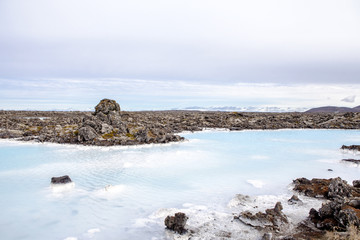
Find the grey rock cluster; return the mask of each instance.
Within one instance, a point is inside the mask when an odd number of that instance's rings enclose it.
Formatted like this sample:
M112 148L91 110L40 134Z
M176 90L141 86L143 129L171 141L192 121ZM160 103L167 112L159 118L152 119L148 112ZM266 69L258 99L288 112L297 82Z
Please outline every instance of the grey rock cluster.
M35 112L13 111L0 111L0 138L18 138L19 140L28 141L49 142L107 146L112 145L129 145L155 143L163 143L181 141L185 139L175 134L173 130L161 124L154 118L150 119L139 116L132 116L128 113L123 114L118 103L116 101L108 99L103 99L95 108L95 112Z
M180 111L158 111L124 112L116 101L108 99L102 99L93 112L73 112L9 111L0 111L0 138L15 138L26 141L51 142L90 145L126 145L175 142L184 139L176 134L185 131L200 131L205 128L223 128L231 130L258 129L306 128L327 129L360 129L360 113L347 114L341 113L256 113L221 112ZM356 145L348 147L350 149L357 149Z

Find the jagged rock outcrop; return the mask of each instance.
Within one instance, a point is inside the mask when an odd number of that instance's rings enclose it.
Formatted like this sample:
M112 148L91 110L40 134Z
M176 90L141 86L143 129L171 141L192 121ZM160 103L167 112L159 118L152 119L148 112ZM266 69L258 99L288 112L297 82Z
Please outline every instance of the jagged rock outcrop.
M185 226L188 219L188 218L184 213L180 212L179 212L172 216L167 216L164 222L166 228L174 231L180 234L182 234L186 232Z
M68 175L63 175L65 176L56 177L52 177L51 179L51 183L54 184L62 184L71 183L72 181Z
M339 177L337 178L331 179L330 183L329 184L329 188L327 196L329 198L335 199L337 198L342 199L346 197L351 197L352 195L351 191L352 191L351 186L347 184L348 183Z
M305 178L299 178L293 181L294 185L294 190L304 194L305 195L311 197L323 198L327 196L329 189L330 180L324 179L317 179L315 178L311 180L309 180Z
M349 205L349 202L337 199L332 201L328 203L323 204L321 208L317 212L315 209L311 209L309 215L310 219L315 225L318 229L327 230L346 231L347 228L352 225L358 227L360 226L360 213L359 215L360 210L353 207Z
M235 216L234 219L237 219L244 223L244 224L249 225L256 228L256 229L263 230L268 230L276 232L284 231L285 227L286 229L288 225L288 220L285 214L282 212L283 208L281 203L279 202L278 201L273 209L267 209L266 208L265 213L261 212L254 214L249 211L242 212L239 216Z
M104 99L99 102L99 103L95 108L95 115L100 114L98 113L103 113L103 114L107 115L111 112L114 112L120 114L120 106L115 100L105 99Z
M313 197L321 197L329 200L329 202L323 204L319 210L311 209L309 213L309 218L315 225L318 229L327 230L346 231L347 228L352 225L358 227L360 226L360 190L350 185L345 181L338 177L339 178L327 179L314 179L310 180L303 178L297 179L293 181L295 185L294 190L303 193L308 196Z
M120 125L121 123L120 105L114 100L106 99L104 99L100 101L100 103L95 107L95 111L94 116L98 119L103 122L106 122L111 125L116 126Z

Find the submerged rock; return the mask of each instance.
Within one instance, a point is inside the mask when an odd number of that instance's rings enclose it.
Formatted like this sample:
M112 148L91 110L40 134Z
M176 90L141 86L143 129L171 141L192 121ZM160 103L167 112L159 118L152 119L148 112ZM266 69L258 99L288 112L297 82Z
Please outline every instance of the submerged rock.
M71 183L72 181L68 175L63 175L65 176L56 177L52 177L51 179L51 183L54 184L62 184Z
M188 219L188 218L184 213L180 212L176 213L175 212L175 216L167 216L164 222L166 227L169 229L174 231L180 234L182 234L185 232L186 232L185 226Z

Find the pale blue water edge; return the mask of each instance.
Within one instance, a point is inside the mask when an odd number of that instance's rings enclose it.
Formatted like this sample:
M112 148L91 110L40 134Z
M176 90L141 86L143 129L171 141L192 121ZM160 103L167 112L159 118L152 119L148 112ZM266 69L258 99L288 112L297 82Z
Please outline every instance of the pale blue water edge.
M278 195L286 193L290 194L289 185L294 178L303 177L331 178L339 176L350 182L355 179L360 179L360 171L357 165L342 163L343 158L360 158L360 156L350 152L344 152L340 150L341 145L360 144L360 130L278 130L274 131L245 131L235 132L217 131L183 134L189 141L174 144L129 147L90 147L52 144L21 143L9 141L0 141L0 227L1 239L162 239L166 239L163 224L142 223L138 221L145 218L162 208L180 208L186 203L208 206L226 211L226 205L237 193L253 195ZM76 186L65 188L52 188L49 183L52 176L70 175Z

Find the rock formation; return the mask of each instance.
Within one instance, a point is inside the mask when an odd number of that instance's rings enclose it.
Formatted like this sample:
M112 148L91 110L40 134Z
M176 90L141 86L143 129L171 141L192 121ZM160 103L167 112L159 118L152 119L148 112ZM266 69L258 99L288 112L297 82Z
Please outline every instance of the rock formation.
M72 181L68 175L63 175L65 176L56 177L52 177L51 179L51 183L54 184L62 184L71 183Z
M357 164L360 164L360 160L358 159L342 159L343 162L349 162Z
M346 150L351 150L360 151L360 145L352 145L348 146L344 145L341 147L341 149Z
M282 212L283 208L281 203L279 202L278 201L273 209L267 209L266 208L265 213L261 212L254 214L248 211L242 212L239 216L235 216L234 219L237 219L246 224L261 230L268 230L278 232L283 231L285 227L286 228L288 224L288 220L284 213Z
M308 196L328 199L329 202L324 203L319 210L311 209L309 213L309 218L318 229L325 230L346 231L348 227L353 226L360 227L360 190L350 185L345 181L338 177L339 178L327 179L314 179L310 180L303 178L294 180L295 185L294 190L303 193Z
M184 131L200 131L205 128L224 128L232 130L257 129L307 128L326 129L360 129L360 113L345 114L341 113L312 114L308 113L254 113L220 112L178 111L158 111L124 112L116 101L104 98L95 108L94 113L88 112L14 111L0 111L0 138L16 138L25 141L51 142L90 145L126 145L174 142L184 140L177 133ZM348 147L352 149L360 149L355 147Z

